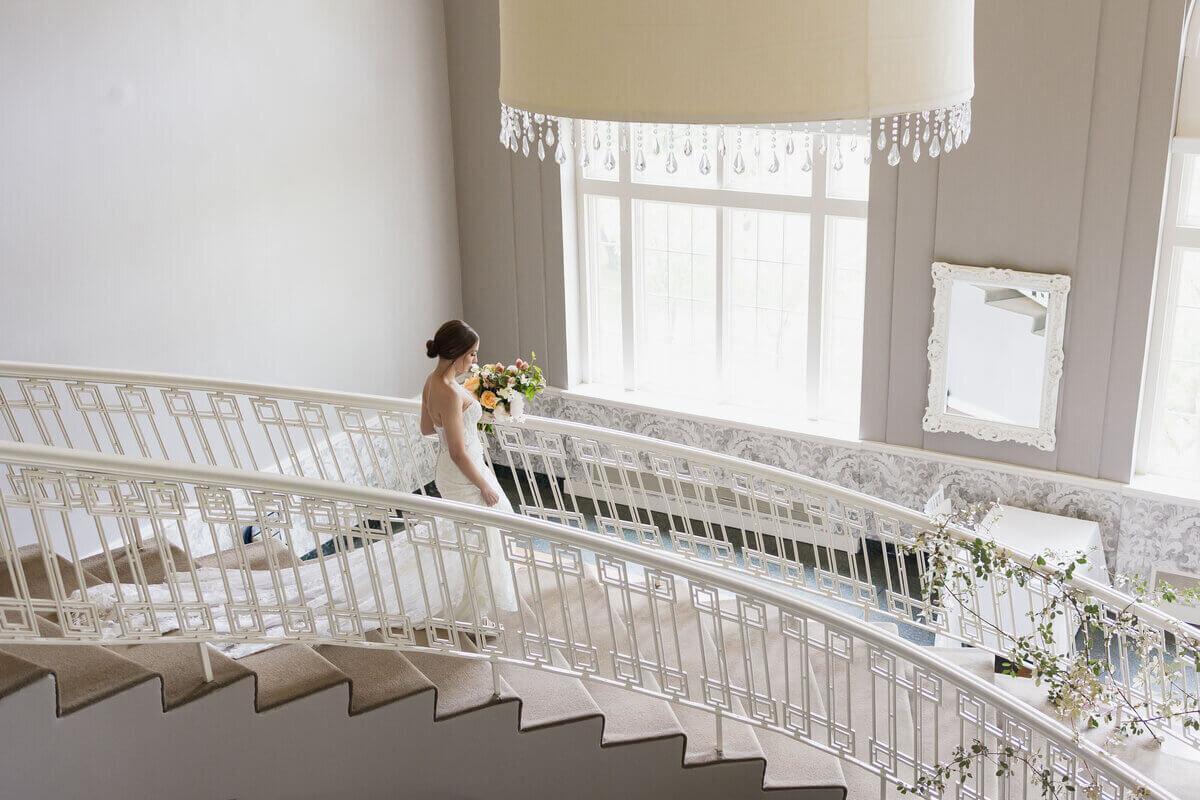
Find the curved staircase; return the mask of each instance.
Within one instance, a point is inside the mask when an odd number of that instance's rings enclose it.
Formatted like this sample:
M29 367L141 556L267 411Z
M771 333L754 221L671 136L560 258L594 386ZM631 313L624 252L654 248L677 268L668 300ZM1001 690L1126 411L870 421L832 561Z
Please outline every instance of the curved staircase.
M920 559L909 561L894 545L928 520L910 511L778 470L663 442L549 419L499 428L488 442L520 516L515 518L422 496L431 460L407 401L166 376L0 363L0 433L17 443L0 445L0 557L0 723L47 700L47 676L53 676L56 738L90 735L83 746L97 761L155 751L168 760L177 733L154 736L151 723L96 739L95 721L108 706L153 690L168 728L202 705L224 706L241 727L227 746L266 725L273 732L219 762L199 757L166 781L171 796L326 796L329 766L313 749L324 733L283 719L336 698L340 713L323 719L358 744L338 750L345 791L371 797L427 766L425 792L560 797L566 780L573 796L723 797L782 791L803 798L889 797L973 735L1052 754L1061 773L1107 797L1186 797L1200 778L1185 732L1170 730L1181 746L1151 752L1134 743L1118 750L1076 735L1052 715L1031 681L995 676L988 641L945 630L975 648L920 648L899 634L938 628L936 609L919 592ZM89 627L76 590L122 583L182 586L200 569L278 576L306 562L339 567L355 539L411 549L414 557L461 558L465 541L418 540L420 519L446 522L460 533L485 524L501 528L522 607L495 620L427 617L424 631L353 606L325 609L351 621L351 633L328 629L281 637L216 630L126 630L114 638ZM68 796L80 780L69 745L35 750L16 726L1 724L0 770L27 778L28 796ZM248 499L279 497L295 517L321 502L347 513L325 536ZM980 771L975 786L959 790L978 797L1040 797L1023 776L999 780ZM237 525L195 524L213 488L237 498ZM30 500L27 476L64 478L62 503L47 513ZM70 520L81 515L126 526L101 547ZM306 753L289 763L289 778L263 782L264 752ZM230 640L278 645L234 660L203 643ZM98 510L82 486L117 486L130 502ZM94 795L126 796L125 770L90 779ZM387 745L355 733L404 717L404 735ZM1186 635L1175 622L1149 609L1137 610L1168 637ZM470 757L441 763L450 726ZM184 499L170 514L154 508L152 488ZM1098 602L1125 603L1128 598L1082 581ZM364 519L389 520L394 533L371 539ZM466 746L472 729L488 730L487 754ZM196 776L241 759L226 782ZM242 527L282 534L247 544L239 534ZM533 736L540 761L514 761ZM506 722L530 737L497 737ZM453 583L441 565L429 587ZM22 530L37 542L18 545Z

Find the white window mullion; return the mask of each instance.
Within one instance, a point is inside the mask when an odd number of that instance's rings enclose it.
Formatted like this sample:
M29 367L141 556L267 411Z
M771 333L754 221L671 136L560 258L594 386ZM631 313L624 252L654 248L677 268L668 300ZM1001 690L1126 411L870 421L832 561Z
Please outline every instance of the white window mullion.
M1147 352L1142 409L1138 423L1135 468L1137 472L1150 472L1153 446L1158 426L1163 424L1164 390L1171 344L1170 335L1174 322L1177 291L1176 282L1178 266L1175 249L1177 244L1189 244L1185 241L1193 231L1180 230L1177 226L1184 168L1188 160L1186 155L1173 149L1168 170L1167 198L1164 207L1158 257L1159 267L1155 291L1149 347Z
M716 270L716 327L717 335L716 350L718 361L717 374L721 376L721 383L724 388L720 395L727 402L737 399L732 395L736 391L732 376L729 328L731 309L731 264L728 226L730 216L726 208L718 206L716 210L717 215L715 255L717 259Z
M636 357L637 313L640 306L640 293L636 289L636 274L634 254L634 237L632 199L629 189L631 182L631 160L628 148L622 150L619 146L621 132L619 128L617 145L620 176L620 187L621 247L623 374L625 390L637 389L637 361Z
M825 297L825 256L825 210L823 202L826 188L826 157L814 148L814 159L812 175L812 202L810 214L809 293L808 299L806 415L809 420L818 420L821 415L821 383L823 340L823 313Z

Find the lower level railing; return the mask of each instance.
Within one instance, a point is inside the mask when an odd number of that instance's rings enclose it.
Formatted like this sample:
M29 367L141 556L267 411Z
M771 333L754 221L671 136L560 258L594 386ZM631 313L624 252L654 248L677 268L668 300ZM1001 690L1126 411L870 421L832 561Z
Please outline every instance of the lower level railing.
M712 713L717 732L729 718L775 731L879 776L881 790L933 775L959 745L974 766L972 780L955 790L962 796L999 799L1042 796L1031 777L1038 769L1085 797L1172 796L1052 718L886 631L717 564L689 560L591 531L421 496L302 478L0 442L0 640L52 645L85 642L213 643L235 654L281 642L328 643L432 652L543 669L625 688ZM239 532L248 528L287 544L254 566ZM202 531L223 560L207 567L192 549ZM148 580L150 551L167 560L160 583ZM1015 768L999 776L987 753L1006 753ZM79 556L95 551L102 555L84 571ZM305 562L287 556L313 550Z

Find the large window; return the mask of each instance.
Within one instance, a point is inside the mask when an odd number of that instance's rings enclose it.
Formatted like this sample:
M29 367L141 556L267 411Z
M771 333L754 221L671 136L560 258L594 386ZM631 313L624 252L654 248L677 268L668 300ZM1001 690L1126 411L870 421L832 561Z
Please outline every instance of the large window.
M720 413L721 409L764 412L764 419L839 423L840 430L857 431L861 374L868 174L865 138L842 137L841 147L826 153L796 137L797 154L773 165L771 131L725 130L726 141L745 138L743 171L733 169L734 148L721 157L714 134L689 143L690 158L673 173L664 166L668 128L632 125L612 136L576 170L583 279L584 380L588 384L677 400L679 409ZM704 156L712 166L706 175L695 167ZM597 133L584 129L580 140L590 143ZM617 137L628 137L629 146L621 149ZM614 169L604 166L611 148ZM653 154L655 131L661 146Z
M1200 153L1179 151L1196 150L1183 140L1177 140L1170 171L1160 254L1159 280L1155 304L1155 321L1151 341L1139 449L1139 471L1200 482Z

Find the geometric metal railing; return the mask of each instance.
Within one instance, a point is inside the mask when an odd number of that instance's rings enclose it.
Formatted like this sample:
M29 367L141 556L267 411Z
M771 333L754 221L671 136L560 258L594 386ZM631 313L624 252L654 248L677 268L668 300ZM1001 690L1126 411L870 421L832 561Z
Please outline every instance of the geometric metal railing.
M633 434L554 419L528 417L520 424L497 425L487 441L492 462L515 481L517 513L603 534L842 604L864 618L890 619L1002 654L1021 613L1044 607L1050 586L1036 577L1043 571L1028 554L1009 553L1036 575L1026 582L995 575L990 591L965 593L965 612L949 615L921 590L929 555L915 548L916 535L934 523L919 512L782 469ZM410 400L157 374L0 362L0 438L94 451L280 473L403 492L420 492L431 479L437 446L419 434L419 404ZM1125 657L1133 643L1120 640L1091 651L1107 658L1111 676L1130 698L1178 697L1186 708L1200 707L1200 677L1193 663L1175 661L1179 641L1199 641L1187 625L1118 591L1080 576L1069 583L1109 615L1135 615L1150 646L1145 668ZM184 520L180 533L198 555L233 546L235 530L212 540L194 515ZM1075 636L1080 621L1067 615L1054 623L1065 652L1093 644ZM1199 748L1200 740L1178 717L1154 721L1156 729ZM976 538L969 530L950 529L965 545Z
M492 662L527 666L621 687L712 714L718 733L733 720L784 734L879 776L881 789L928 774L953 746L978 740L1040 762L1087 797L1171 799L1170 794L1051 718L910 642L797 594L714 563L693 560L578 528L418 495L297 477L9 442L0 444L0 540L11 589L0 600L0 640L38 643L163 641L245 648L294 641L435 652ZM216 544L246 525L283 539L292 552L315 551L307 562L274 557L252 569L240 537L232 536L223 567L198 567L189 518ZM958 797L1023 798L1041 796L1023 768L998 777L980 764ZM159 584L148 581L137 548L152 543L160 553L183 550ZM96 576L82 575L52 553L77 554L96 549L105 554ZM41 567L48 581L36 597L29 588L29 564ZM37 543L38 557L19 559L15 542L23 535ZM120 571L113 547L124 546L131 570Z

